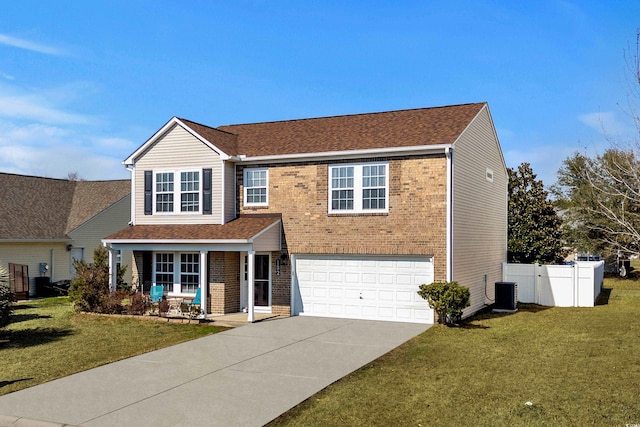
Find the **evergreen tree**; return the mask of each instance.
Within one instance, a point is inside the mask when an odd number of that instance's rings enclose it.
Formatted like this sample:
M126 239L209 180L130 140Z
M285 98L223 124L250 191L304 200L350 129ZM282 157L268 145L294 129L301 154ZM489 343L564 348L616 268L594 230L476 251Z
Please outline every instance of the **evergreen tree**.
M563 248L561 230L562 221L555 210L552 203L548 198L548 194L544 189L542 181L537 179L529 163L522 163L517 170L509 169L508 236L508 261L515 263L561 263L565 255Z

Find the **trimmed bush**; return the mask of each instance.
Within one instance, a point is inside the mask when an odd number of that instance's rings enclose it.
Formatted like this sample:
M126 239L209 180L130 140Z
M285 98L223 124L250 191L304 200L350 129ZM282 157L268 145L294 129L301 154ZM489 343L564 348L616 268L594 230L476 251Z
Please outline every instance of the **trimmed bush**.
M0 328L7 326L10 322L10 319L13 307L13 303L15 300L13 293L11 292L8 272L6 269L0 266Z
M461 286L455 282L435 282L428 285L426 284L420 285L420 289L418 293L423 299L427 300L429 304L436 312L438 316L438 323L449 325L457 323L461 321L463 310L470 305L470 292L468 287Z

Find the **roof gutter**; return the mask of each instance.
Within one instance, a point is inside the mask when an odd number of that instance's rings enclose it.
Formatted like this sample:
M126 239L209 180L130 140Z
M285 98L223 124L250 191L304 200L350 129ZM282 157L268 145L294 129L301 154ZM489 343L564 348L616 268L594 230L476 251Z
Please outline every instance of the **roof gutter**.
M437 144L433 145L424 145L404 147L381 148L357 150L334 151L324 152L302 153L260 156L253 156L239 155L230 157L229 160L244 164L261 163L284 163L298 160L302 161L325 160L333 160L354 159L367 157L394 156L444 153L453 145L450 144Z
M47 239L39 239L35 238L27 239L21 239L12 238L8 239L0 239L0 243L66 243L73 242L73 239L69 238Z

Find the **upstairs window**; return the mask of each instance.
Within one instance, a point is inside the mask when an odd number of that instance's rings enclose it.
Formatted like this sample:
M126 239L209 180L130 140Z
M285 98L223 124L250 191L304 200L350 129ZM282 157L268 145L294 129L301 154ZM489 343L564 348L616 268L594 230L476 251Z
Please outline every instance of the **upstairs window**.
M156 173L156 212L174 212L174 174L171 172Z
M365 213L388 212L388 163L378 163L349 164L329 166L329 213Z
M155 173L155 181L154 185L155 195L155 213L172 213L176 212L189 213L196 213L200 212L201 206L201 183L200 179L201 175L200 171L164 171ZM179 183L174 182L178 176L180 180Z
M268 206L268 170L265 168L248 168L244 170L244 205L249 206Z
M199 172L194 171L192 172L181 172L181 212L199 212L200 189Z

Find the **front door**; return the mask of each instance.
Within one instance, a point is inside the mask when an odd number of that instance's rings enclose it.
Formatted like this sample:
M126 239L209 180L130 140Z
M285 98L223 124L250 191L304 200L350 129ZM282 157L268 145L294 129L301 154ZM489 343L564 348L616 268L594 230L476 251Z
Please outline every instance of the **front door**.
M270 271L269 255L261 255L255 254L254 295L254 302L256 306L269 306L269 269Z
M270 254L255 254L254 259L254 305L256 309L267 308L271 306L270 297L271 293L270 288ZM242 308L247 307L247 298L246 293L248 276L247 272L248 264L248 254L243 252L242 256L243 264L242 262L243 269L241 289Z

